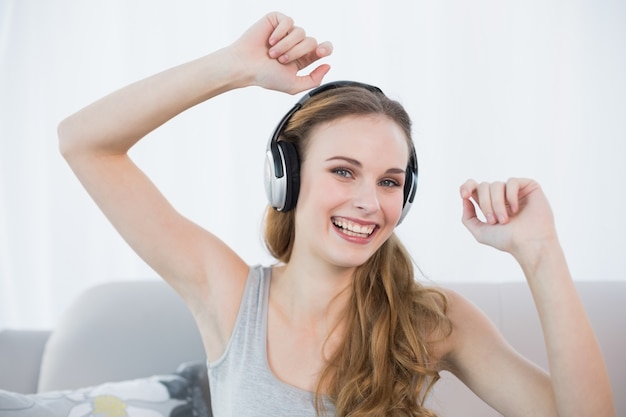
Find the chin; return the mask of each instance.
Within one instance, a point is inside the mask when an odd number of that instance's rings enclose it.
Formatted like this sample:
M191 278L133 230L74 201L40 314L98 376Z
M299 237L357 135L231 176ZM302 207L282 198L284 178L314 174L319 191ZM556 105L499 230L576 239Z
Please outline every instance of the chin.
M335 254L341 254L341 256L331 256L330 262L338 267L347 268L356 268L361 266L367 262L376 252L380 247L379 245L374 251L367 251L367 253L363 253L366 251L348 251L344 249L335 251Z

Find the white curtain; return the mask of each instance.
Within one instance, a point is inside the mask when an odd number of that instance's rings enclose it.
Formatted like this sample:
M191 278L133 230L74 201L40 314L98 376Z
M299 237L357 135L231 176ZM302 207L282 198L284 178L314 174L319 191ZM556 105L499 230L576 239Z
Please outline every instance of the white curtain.
M56 127L61 119L110 91L155 72L199 56L229 43L267 11L279 10L289 14L313 36L335 43L328 80L354 79L379 85L387 94L403 102L413 117L420 165L418 196L411 214L397 231L426 275L432 280L522 280L522 275L510 257L475 243L460 223L459 185L470 176L485 181L523 175L539 179L551 200L574 277L578 280L624 280L626 268L626 187L626 3L618 1L443 1L321 0L314 2L236 0L232 1L100 0L62 1L0 0L0 328L50 328L74 297L85 288L106 280L157 279L156 275L126 246L88 197L57 152ZM193 109L154 132L134 149L132 155L182 213L218 234L250 263L271 262L262 245L261 222L265 204L262 181L263 156L268 134L296 98L253 88L227 94Z

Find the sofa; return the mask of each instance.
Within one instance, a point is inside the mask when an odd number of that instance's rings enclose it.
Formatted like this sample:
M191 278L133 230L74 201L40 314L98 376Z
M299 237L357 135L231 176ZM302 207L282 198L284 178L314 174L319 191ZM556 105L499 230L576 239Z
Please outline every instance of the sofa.
M24 409L37 405L42 398L51 403L59 398L48 393L63 393L88 398L95 388L118 393L130 382L136 385L158 382L172 387L172 380L183 383L185 395L177 397L178 412L164 415L188 416L210 416L210 391L206 377L205 358L200 338L190 313L174 291L161 280L105 283L92 287L79 296L63 315L53 331L38 331L7 329L0 331L0 389L26 401ZM464 295L480 308L493 320L513 346L530 359L545 368L547 363L540 326L528 288L524 282L502 283L455 283L441 284ZM626 282L578 282L577 286L589 315L604 353L611 379L618 416L626 416L626 361L621 356L626 350ZM443 373L427 403L443 417L479 416L484 417L499 416L450 374ZM22 416L16 411L2 414L3 398L0 394L0 416Z

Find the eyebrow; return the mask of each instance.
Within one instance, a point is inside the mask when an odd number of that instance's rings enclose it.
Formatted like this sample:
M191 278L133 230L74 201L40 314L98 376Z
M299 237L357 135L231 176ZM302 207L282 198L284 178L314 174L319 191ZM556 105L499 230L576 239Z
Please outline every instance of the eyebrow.
M347 157L341 156L335 156L327 159L326 158L326 162L328 162L340 160L346 162L359 168L362 168L362 163L359 161L355 159ZM403 169L397 168L389 168L386 172L386 173L391 174L404 174L407 172Z

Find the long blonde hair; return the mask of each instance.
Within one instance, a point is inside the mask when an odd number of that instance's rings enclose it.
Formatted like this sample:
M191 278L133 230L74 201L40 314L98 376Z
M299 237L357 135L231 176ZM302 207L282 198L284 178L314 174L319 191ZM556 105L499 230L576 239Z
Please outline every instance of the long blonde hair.
M345 308L344 320L346 332L342 343L329 359L319 378L316 396L316 408L319 416L324 413L321 391L335 406L337 416L413 416L428 417L436 415L424 407L424 402L430 390L439 377L432 355L432 344L451 333L451 323L446 315L447 303L445 295L437 290L423 286L415 280L413 264L409 255L394 233L363 265L356 269L349 302ZM385 96L360 87L344 87L322 93L312 98L292 116L280 139L293 143L301 161L305 158L309 134L318 125L346 116L379 114L387 116L402 128L407 138L408 146L413 147L410 118L401 105ZM285 263L289 262L295 238L295 210L280 212L270 208L266 214L265 239L267 248L275 258Z

